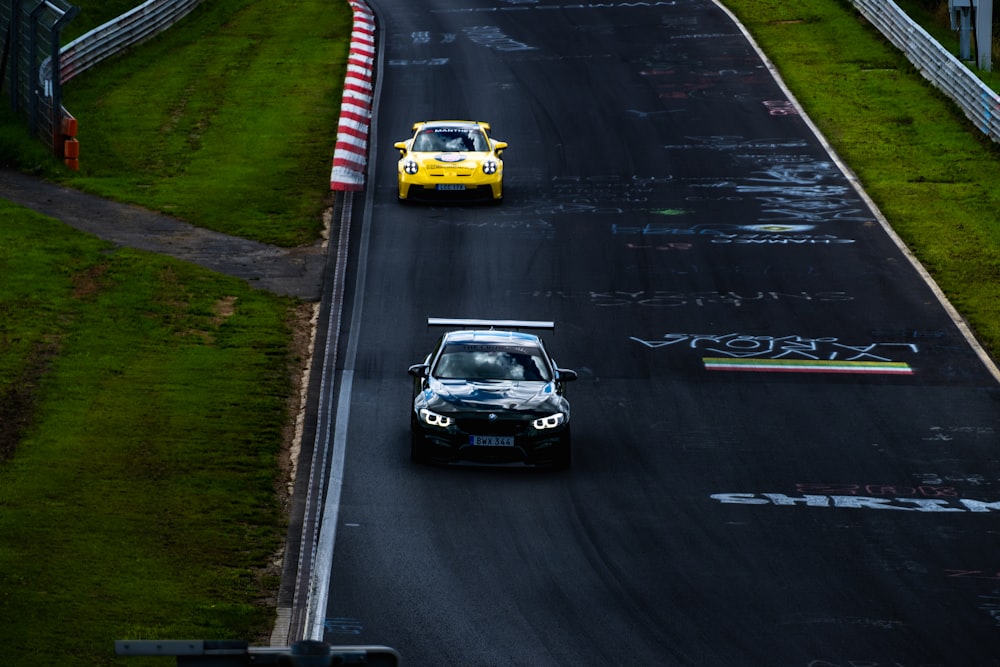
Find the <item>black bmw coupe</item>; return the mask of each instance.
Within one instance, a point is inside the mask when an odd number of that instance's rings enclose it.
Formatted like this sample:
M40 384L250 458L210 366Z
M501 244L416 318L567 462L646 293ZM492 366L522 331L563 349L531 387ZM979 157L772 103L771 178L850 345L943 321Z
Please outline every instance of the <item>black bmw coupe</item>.
M565 383L577 379L577 372L557 367L538 336L517 330L523 328L552 328L552 322L504 320L448 320L431 318L428 324L481 327L450 331L442 335L424 362L410 367L408 372L414 379L414 396L411 419L411 457L414 462L511 464L566 468L571 464L570 405L565 396Z

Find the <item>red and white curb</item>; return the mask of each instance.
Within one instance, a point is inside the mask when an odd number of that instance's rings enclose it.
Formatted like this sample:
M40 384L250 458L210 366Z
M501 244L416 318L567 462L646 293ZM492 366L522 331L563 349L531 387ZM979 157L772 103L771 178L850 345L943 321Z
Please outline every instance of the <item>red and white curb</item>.
M375 57L375 32L374 15L365 3L360 0L348 0L353 9L353 26L336 143L331 174L331 190L356 191L364 188L367 159L367 150L373 98L373 65Z

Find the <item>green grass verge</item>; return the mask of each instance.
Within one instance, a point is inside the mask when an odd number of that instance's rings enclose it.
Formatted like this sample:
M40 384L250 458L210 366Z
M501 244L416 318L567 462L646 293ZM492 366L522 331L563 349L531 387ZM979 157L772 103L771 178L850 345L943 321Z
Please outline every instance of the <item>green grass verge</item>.
M779 69L783 79L840 156L850 166L892 226L935 279L995 359L1000 351L1000 148L968 122L954 104L935 89L845 0L809 0L793 3L776 0L725 0Z
M284 246L306 245L317 239L323 226L322 213L329 202L329 176L352 17L347 3L286 0L222 0L201 5L183 23L127 57L104 63L64 85L64 105L79 119L80 172L67 177L73 187L117 200L137 203L209 229Z
M274 614L266 599L278 588L278 572L270 570L286 528L278 493L280 450L290 391L290 312L294 302L250 289L243 281L222 277L186 263L113 246L0 200L0 322L0 616L5 665L111 665L114 638L249 638L265 644Z

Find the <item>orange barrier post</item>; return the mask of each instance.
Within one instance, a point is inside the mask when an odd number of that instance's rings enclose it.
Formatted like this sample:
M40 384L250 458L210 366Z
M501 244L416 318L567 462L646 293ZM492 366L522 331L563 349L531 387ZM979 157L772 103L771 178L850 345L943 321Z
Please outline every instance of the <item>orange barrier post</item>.
M71 116L63 116L61 123L61 128L62 134L71 137L75 137L77 134L78 126L78 122L76 118Z
M62 149L62 155L65 166L74 171L79 171L79 153L80 149L79 142L76 136L78 129L77 118L67 114L61 119Z
M64 162L71 170L78 171L79 169L79 141L75 138L71 137L66 139L64 142Z

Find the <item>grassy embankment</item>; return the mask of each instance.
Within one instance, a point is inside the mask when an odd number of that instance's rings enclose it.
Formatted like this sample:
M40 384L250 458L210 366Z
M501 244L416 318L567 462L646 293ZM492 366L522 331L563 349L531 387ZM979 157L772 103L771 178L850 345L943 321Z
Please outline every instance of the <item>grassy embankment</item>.
M124 664L112 655L114 638L238 638L265 644L271 627L281 545L286 529L280 491L285 486L280 460L295 367L292 324L302 304L248 288L244 283L181 262L114 246L0 200L0 561L0 640L3 664L81 666ZM220 0L205 4L169 34L66 84L65 105L79 118L83 168L79 174L64 173L7 117L0 127L0 161L117 199L134 201L214 229L288 246L315 241L320 230L351 22L348 3L280 0ZM77 0L85 30L107 19L108 0ZM164 659L131 660L127 664L164 665Z
M248 290L244 285L179 262L111 246L0 201L0 541L0 638L13 665L112 665L111 641L116 638L235 637L260 641L271 620L266 600L277 582L266 567L284 532L276 492L278 451L289 387L291 301ZM346 3L218 0L170 34L67 84L65 104L81 119L82 173L58 175L58 168L7 122L0 124L0 163L12 163L106 196L134 201L219 230L288 245L311 241L319 228L349 23ZM798 98L995 355L1000 348L998 149L987 142L842 0L728 0L779 67ZM83 28L91 11L106 0L78 0Z

